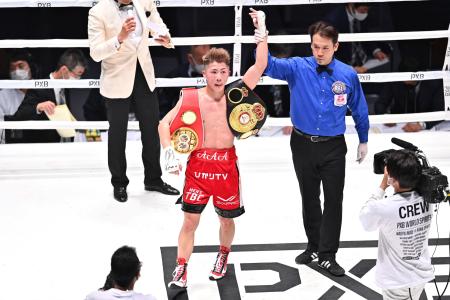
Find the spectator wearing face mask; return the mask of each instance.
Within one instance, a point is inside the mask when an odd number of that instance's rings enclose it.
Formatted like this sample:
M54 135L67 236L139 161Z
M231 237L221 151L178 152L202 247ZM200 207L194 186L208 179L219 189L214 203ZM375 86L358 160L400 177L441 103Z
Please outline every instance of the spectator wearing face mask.
M10 79L15 80L29 80L35 77L32 74L38 72L33 62L32 56L27 50L19 49L12 53L9 62L9 69ZM4 89L0 91L0 121L3 121L5 115L10 115L15 113L22 102L25 96L27 89ZM5 130L0 129L0 143L5 143Z
M5 116L5 120L10 121L41 120L48 120L47 115L53 115L56 105L67 104L69 111L71 107L70 96L67 89L61 88L55 88L53 89L34 89L28 90L27 94L15 113L11 116ZM86 58L80 50L74 49L67 49L59 59L56 70L49 74L49 79L80 79L86 68L87 64ZM23 142L34 143L60 142L61 138L56 130L23 130Z
M202 61L202 57L211 49L210 45L193 45L190 49L189 53L187 53L187 63L181 64L175 69L170 72L165 76L166 78L189 77L203 77L202 73L204 66ZM166 115L175 105L178 101L181 88L177 87L173 88L171 87L159 89L158 95L160 106L160 116Z
M324 19L333 25L341 33L354 33L377 32L388 28L392 23L387 12L384 17L383 22L381 22L381 17L378 13L382 11L380 7L375 7L367 3L348 3L338 7L329 13ZM352 42L350 43L341 43L339 49L336 54L337 58L353 67L357 73L378 72L389 71L390 66L389 61L389 57L392 46L390 44L382 42Z

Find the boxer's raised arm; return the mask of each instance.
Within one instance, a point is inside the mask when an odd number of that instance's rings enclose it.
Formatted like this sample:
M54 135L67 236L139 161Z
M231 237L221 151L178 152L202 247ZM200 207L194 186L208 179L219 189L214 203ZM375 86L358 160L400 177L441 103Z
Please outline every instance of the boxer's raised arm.
M244 75L242 79L249 88L253 90L256 86L262 75L267 66L268 54L267 33L265 23L265 16L264 12L255 10L251 8L251 12L249 14L253 21L255 28L255 41L257 44L255 60L255 64L250 67Z

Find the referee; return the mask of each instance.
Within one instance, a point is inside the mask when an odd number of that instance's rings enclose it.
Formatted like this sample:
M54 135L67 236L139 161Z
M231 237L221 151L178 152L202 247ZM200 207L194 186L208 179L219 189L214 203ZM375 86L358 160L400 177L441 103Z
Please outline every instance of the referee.
M303 221L308 241L307 249L294 260L299 264L307 264L318 258L318 265L336 277L345 275L345 270L337 263L335 258L339 245L342 216L342 206L345 175L345 157L347 150L344 134L346 129L345 118L348 108L352 112L360 142L357 151L357 160L360 164L367 153L368 132L369 126L367 104L357 74L351 67L334 58L334 54L338 48L338 32L334 27L320 20L309 27L313 57L296 57L280 59L273 57L269 54L265 74L273 78L287 81L291 94L290 116L294 127L290 142L294 166L298 181L302 198ZM320 186L322 182L324 197L324 207L322 212L320 197Z

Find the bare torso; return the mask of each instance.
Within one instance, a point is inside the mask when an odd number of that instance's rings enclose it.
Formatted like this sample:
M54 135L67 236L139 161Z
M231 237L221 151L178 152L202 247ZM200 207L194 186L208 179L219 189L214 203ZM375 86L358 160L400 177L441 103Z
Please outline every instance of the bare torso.
M229 128L227 121L226 108L226 102L225 95L222 95L221 99L217 100L210 96L206 92L206 88L203 88L198 91L200 109L202 116L204 128L204 139L203 148L223 149L232 147L234 143L234 136Z

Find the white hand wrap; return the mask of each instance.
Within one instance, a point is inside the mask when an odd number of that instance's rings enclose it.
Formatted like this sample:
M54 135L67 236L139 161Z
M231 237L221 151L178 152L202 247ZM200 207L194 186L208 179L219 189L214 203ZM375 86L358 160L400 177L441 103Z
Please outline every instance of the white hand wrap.
M258 31L259 30L264 33L266 32L266 28L265 19L266 17L264 12L262 11L258 11L257 14Z
M268 33L266 29L265 18L266 17L264 12L262 11L258 11L257 14L257 23L258 25L256 30L255 28L255 35L254 33L255 43L258 44L259 42L263 42L267 36Z
M172 147L167 147L164 149L165 165L165 170L170 173L176 173L180 171L180 164L179 159L176 158L175 153Z
M254 40L255 38L255 43L257 44L264 41L267 35L267 32L262 32L258 29L255 29Z

